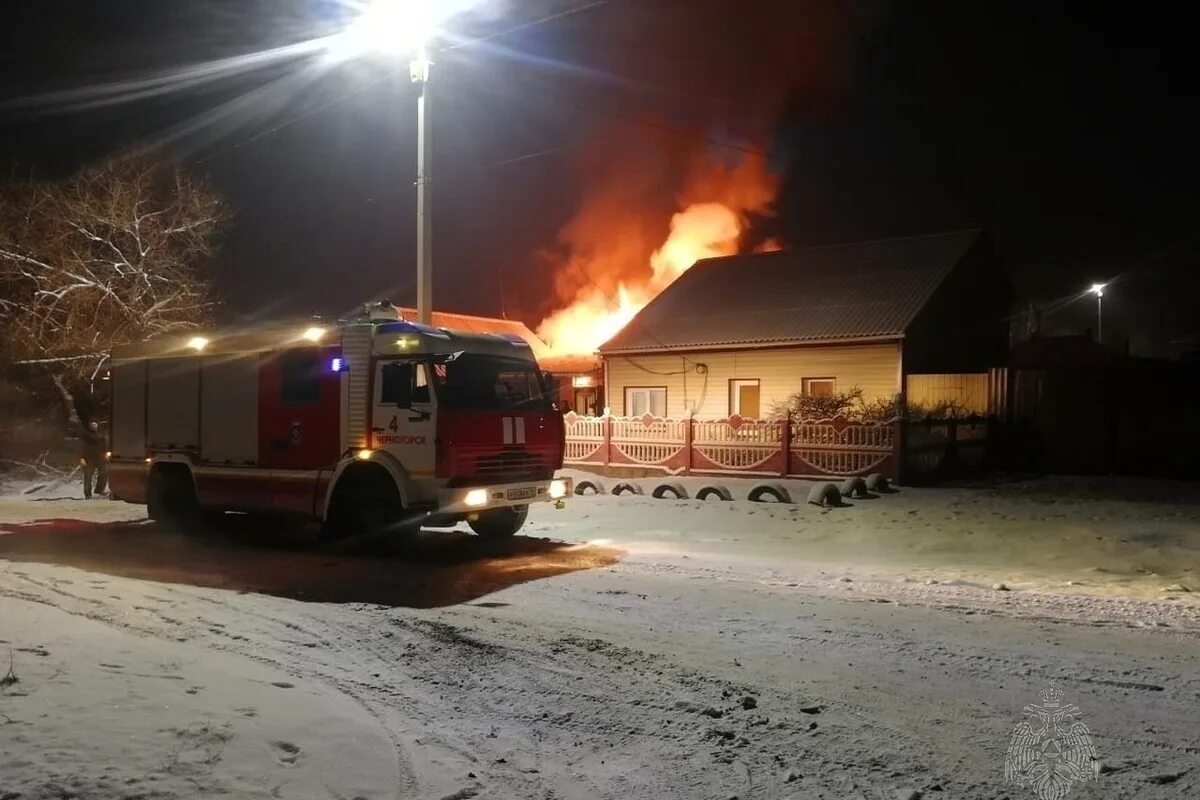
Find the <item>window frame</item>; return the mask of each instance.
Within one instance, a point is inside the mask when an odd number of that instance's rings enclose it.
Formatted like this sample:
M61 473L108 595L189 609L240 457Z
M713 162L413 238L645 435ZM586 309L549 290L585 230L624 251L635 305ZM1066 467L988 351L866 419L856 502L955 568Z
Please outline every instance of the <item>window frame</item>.
M634 416L631 410L632 403L631 400L632 397L631 392L642 391L649 392L661 391L663 399L663 415L655 415L653 411L652 395L647 394L647 412L652 416L663 418L667 418L668 402L668 390L666 386L658 385L651 386L649 385L628 386L624 386L624 404L625 416L630 417Z
M430 379L432 370L430 365L425 359L401 358L380 359L374 392L374 401L377 405L407 409L430 406L434 401L433 385ZM409 374L407 391L408 405L398 405L398 401L388 396L388 382L385 374L393 368L407 368ZM418 396L418 389L426 389L426 394L422 397ZM419 375L424 375L425 385L419 385Z
M761 407L762 403L761 386L761 379L757 378L732 378L728 380L728 416L735 416L744 417L740 408L740 395L738 390L743 386L755 386L759 391L759 413L755 418L761 417Z
M413 365L411 400L411 406L427 406L433 403L434 397L434 391L431 365L423 361L415 361ZM423 389L423 395L419 392Z
M433 388L433 394L440 408L475 410L538 411L551 411L555 409L555 399L552 386L548 385L545 376L534 361L516 357L481 354L471 354L455 353L446 357L434 356L427 374ZM490 388L491 395L495 395L495 404L481 405L462 405L457 397L450 394L451 389L448 385L453 363L460 363L459 357L490 359L493 363L489 367L495 367L495 382ZM523 379L531 382L524 387L530 390L528 399L515 402L502 402L497 390L501 384L500 377L507 373L521 375Z
M802 377L802 394L806 396L834 396L837 392L837 379L833 376L812 376L812 377ZM811 391L811 386L813 382L818 383L828 383L830 387L829 395L814 395Z

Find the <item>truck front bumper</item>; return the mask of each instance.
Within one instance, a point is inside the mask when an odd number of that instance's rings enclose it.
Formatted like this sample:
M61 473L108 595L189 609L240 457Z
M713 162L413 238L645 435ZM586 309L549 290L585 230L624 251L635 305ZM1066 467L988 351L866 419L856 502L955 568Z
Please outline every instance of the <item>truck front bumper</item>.
M556 478L545 481L523 482L443 489L439 494L437 514L470 514L497 508L560 500L569 496L573 490L573 481L569 478Z

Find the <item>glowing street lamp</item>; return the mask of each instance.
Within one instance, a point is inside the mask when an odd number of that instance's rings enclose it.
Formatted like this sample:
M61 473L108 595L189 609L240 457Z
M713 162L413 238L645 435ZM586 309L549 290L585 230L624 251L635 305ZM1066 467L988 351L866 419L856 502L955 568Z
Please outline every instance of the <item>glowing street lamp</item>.
M1093 283L1088 291L1096 295L1097 307L1097 342L1102 341L1102 300L1107 283Z
M359 7L357 15L338 38L335 46L342 56L379 52L394 55L410 55L410 79L419 86L417 113L418 137L417 176L417 300L419 323L432 325L432 216L431 179L432 143L430 116L430 74L429 41L435 34L439 24L471 4L465 0L368 0Z

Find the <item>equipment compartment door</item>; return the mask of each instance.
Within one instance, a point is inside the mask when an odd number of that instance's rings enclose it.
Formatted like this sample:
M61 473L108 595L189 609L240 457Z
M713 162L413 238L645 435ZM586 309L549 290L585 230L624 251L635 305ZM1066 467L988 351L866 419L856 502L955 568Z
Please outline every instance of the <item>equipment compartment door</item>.
M274 510L313 513L316 482L319 470L331 468L339 459L340 384L337 374L325 368L327 360L323 351L316 348L286 350L263 361L262 365L259 420L260 464L269 468Z
M379 361L375 378L374 409L372 420L372 441L375 448L388 450L402 463L410 476L416 479L433 478L435 466L435 399L430 385L428 365L420 361Z

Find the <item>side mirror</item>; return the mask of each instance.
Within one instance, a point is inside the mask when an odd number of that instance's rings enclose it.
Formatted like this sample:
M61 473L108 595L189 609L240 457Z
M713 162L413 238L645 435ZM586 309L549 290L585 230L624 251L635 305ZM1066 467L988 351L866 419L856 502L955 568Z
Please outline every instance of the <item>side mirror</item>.
M543 393L552 397L557 394L554 376L549 371L544 371L541 373Z

